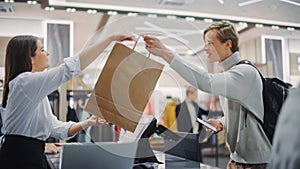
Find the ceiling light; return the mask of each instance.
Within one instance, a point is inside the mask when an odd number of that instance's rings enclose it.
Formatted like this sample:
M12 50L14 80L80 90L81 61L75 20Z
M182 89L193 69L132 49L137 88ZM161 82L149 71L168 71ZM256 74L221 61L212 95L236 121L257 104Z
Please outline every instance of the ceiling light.
M222 22L232 22L228 20L224 20L223 18Z
M193 17L186 17L185 20L190 21L195 21L195 18Z
M265 26L262 24L255 24L255 27L259 28L263 28Z
M292 27L288 27L287 30L290 31L294 31L296 29Z
M54 11L56 9L53 7L48 6L44 8L46 9L44 10L49 11Z
M239 22L239 25L247 27L249 25L245 22Z
M285 2L293 5L300 6L300 3L289 0L280 0L281 2Z
M218 0L219 3L224 4L224 0Z
M87 13L90 14L96 14L97 12L97 10L91 9L87 10Z
M175 19L178 18L174 15L167 15L166 18L169 19Z
M250 1L246 1L238 4L239 8L240 7L252 4L257 3L261 1L264 1L262 0L248 0Z
M68 8L67 7L66 12L72 12L72 13L76 12L76 9L74 8Z
M212 23L213 21L214 20L205 18L204 21L204 22L208 23Z
M3 2L10 3L14 3L14 0L6 0Z
M27 1L27 4L36 5L37 3L37 1Z
M157 15L155 14L148 14L147 16L150 18L157 18Z
M116 11L108 11L107 14L110 15L117 15L119 13Z
M271 28L277 30L279 29L279 26L275 25L272 25Z
M131 16L138 16L138 14L133 12L130 12L126 15Z

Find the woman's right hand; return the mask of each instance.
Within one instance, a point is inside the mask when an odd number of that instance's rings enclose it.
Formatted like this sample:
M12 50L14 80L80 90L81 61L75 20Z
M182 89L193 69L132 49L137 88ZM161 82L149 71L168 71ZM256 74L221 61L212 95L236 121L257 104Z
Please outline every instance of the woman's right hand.
M80 69L83 70L93 62L111 43L112 41L116 41L133 40L133 37L127 34L115 34L107 36L105 39L101 38L100 39L99 32L96 32L88 41L84 48L82 50L79 54L80 60Z
M111 38L112 41L124 41L126 40L131 41L135 39L132 37L132 36L124 34L114 34L116 35L112 35Z

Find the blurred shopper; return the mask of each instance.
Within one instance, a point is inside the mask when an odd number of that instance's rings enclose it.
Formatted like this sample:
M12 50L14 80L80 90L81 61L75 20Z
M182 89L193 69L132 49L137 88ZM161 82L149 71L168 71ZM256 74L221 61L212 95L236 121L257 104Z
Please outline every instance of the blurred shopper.
M297 89L291 90L291 91L281 110L280 116L279 116L273 140L273 145L270 166L270 168L275 169L300 169L300 130L297 128L300 123L300 107L299 103L300 97L300 86L298 86Z
M163 125L173 131L178 131L176 121L176 114L175 110L178 103L178 97L177 99L175 98L170 97L172 96L167 96L167 99L170 101L166 104L165 109L163 115L163 121L164 121Z
M176 106L176 111L177 123L178 131L182 132L199 133L201 132L202 126L197 122L197 118L198 118L202 119L202 115L208 115L208 111L206 111L198 106L197 102L196 101L198 96L198 92L197 89L189 85L186 89L186 97L184 101L180 104Z
M271 145L261 126L257 120L246 112L250 111L261 120L263 120L264 111L263 107L262 88L263 88L261 78L257 70L251 66L243 64L235 65L242 60L239 54L238 40L239 38L236 29L232 23L223 21L211 24L204 32L203 37L205 43L204 48L210 62L218 62L223 68L225 72L217 73L211 73L188 62L175 54L170 50L157 38L148 36L143 36L146 43L146 48L149 52L162 58L169 63L171 68L173 69L192 85L205 92L211 93L220 96L220 102L225 116L220 119L210 119L207 121L219 130L226 128L227 136L226 140L228 148L230 152L230 159L227 168L240 168L255 169L266 168L271 152Z

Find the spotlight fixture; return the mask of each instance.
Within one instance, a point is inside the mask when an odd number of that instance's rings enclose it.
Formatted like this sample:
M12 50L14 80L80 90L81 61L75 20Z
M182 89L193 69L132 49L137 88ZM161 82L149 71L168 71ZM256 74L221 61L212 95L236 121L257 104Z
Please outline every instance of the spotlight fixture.
M193 17L185 17L185 20L190 21L194 21L197 20Z
M10 3L14 3L14 0L6 0L3 2Z
M92 14L96 14L97 12L98 11L93 9L89 9L88 8L87 13Z
M245 22L239 22L239 25L247 27L249 25Z
M138 14L133 12L130 12L126 15L131 16L138 16Z
M116 11L108 11L107 14L110 15L117 15L119 13Z
M167 15L166 18L169 19L173 19L173 20L177 18L175 15Z
M46 9L44 10L49 11L54 11L56 9L53 7L48 6L44 8Z
M262 24L257 24L259 23L255 24L255 27L259 28L263 28L265 26Z
M27 1L27 4L34 5L38 4L37 3L37 1Z
M275 25L272 25L271 28L277 30L279 29L279 26Z
M208 23L212 23L214 21L211 19L206 18L205 17L204 22Z
M147 16L150 18L157 18L158 17L157 14L148 14Z
M66 12L71 12L72 13L76 12L76 9L74 8L66 8Z

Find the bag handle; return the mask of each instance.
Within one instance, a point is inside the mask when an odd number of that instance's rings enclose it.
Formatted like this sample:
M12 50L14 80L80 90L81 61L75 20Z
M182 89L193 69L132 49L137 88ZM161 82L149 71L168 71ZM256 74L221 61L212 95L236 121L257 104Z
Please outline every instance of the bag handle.
M175 37L174 35L165 33L163 32L164 33L158 32L148 32L136 33L138 34L134 33L131 32L131 34L135 35L139 36L138 37L134 45L133 50L134 50L137 44L140 37L146 35L148 35L157 36L166 34L168 38L172 39L180 43L184 44L185 42L179 38ZM204 48L200 48L202 49L197 51L191 56L194 56L204 51ZM150 57L150 53L149 51L148 57Z
M134 50L137 45L138 42L141 37L145 35L157 35L155 36L159 35L163 35L163 33L155 32L146 32L142 33L137 33L139 34L131 33L137 35L138 35L137 40L136 40L132 50ZM172 36L169 37L177 41L182 43L183 42L178 39ZM149 58L151 53L149 51L148 54L148 58Z
M139 40L143 35L144 34L140 34L137 38L132 49L134 52L134 50L136 47ZM150 58L150 52L148 52L147 58Z

